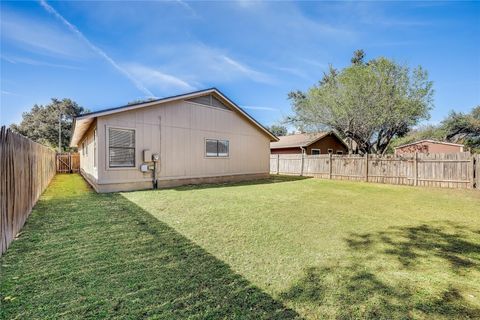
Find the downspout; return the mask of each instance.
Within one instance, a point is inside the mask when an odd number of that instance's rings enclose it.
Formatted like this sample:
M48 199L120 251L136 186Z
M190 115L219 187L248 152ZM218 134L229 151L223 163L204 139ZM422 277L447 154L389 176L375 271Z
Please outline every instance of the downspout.
M156 170L156 161L153 161L153 171L152 184L152 186L153 184L152 189L157 189L157 185Z

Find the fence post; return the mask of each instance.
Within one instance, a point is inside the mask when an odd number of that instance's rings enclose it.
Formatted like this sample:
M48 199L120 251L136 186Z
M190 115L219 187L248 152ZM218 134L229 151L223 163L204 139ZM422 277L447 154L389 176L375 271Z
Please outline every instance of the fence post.
M472 188L480 189L480 157L477 155L473 154L472 157L471 161L472 173L472 179L471 188L474 189Z
M277 174L278 176L280 171L279 170L279 159L280 161L279 157L280 159L280 154L277 154Z
M366 153L365 156L365 182L368 182L368 153Z
M476 180L476 188L480 190L480 155L478 154L475 156L476 160L475 174Z
M413 167L414 175L414 186L417 186L418 184L418 163L417 152L415 152L414 155L414 169Z
M471 172L471 177L470 187L473 189L475 185L475 159L474 155L471 155L471 159L470 160L471 166L470 166L472 171Z
M301 158L301 169L300 176L303 176L304 168L304 154L302 151Z
M332 153L329 153L329 179L332 179Z

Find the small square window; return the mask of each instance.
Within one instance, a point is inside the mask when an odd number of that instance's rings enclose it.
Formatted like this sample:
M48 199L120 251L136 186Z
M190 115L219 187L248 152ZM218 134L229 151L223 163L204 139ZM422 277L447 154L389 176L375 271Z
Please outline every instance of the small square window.
M311 155L320 155L321 152L320 149L311 149Z
M209 157L228 157L229 155L229 142L230 141L226 140L206 139L206 156Z

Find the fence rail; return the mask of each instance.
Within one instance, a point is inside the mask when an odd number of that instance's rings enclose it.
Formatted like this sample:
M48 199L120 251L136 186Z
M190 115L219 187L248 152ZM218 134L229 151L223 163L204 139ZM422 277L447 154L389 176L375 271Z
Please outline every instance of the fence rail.
M23 226L33 207L42 193L48 185L56 172L55 159L55 152L48 148L32 141L20 135L16 134L2 126L0 130L0 255L7 250L9 245Z
M327 179L352 180L392 184L449 188L480 188L480 156L466 152L453 154L428 154L418 153L395 156L384 156L370 155L366 156L354 155L318 155L282 154L270 155L270 173L275 174L283 174L309 176Z

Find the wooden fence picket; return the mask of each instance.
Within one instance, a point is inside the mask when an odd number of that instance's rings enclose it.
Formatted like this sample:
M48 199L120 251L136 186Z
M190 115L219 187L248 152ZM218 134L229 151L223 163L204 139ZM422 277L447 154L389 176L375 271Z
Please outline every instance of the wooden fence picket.
M400 155L400 156L387 155L383 156L375 155L362 156L356 155L304 155L280 154L270 155L271 173L280 174L300 175L330 179L366 181L380 183L448 188L475 188L480 189L480 165L479 156L465 152L452 154L425 154L421 153Z
M42 193L48 185L56 172L55 161L55 152L48 148L11 131L2 126L0 130L0 254L6 251L9 245L23 226L33 207Z

